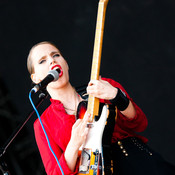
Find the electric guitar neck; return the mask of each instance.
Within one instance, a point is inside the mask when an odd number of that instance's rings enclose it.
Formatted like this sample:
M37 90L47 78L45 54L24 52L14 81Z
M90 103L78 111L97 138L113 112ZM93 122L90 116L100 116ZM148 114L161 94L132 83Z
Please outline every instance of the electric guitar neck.
M98 9L96 26L95 39L94 43L93 56L91 71L91 75L90 79L93 80L98 80L99 78L100 69L101 59L102 49L103 39L104 27L106 11L107 6L108 2L108 0L100 0L98 5ZM91 95L89 95L87 110L87 112L91 114L91 118L90 118L89 122L92 122L95 116L98 115L99 109L99 99L94 97Z
M83 144L80 149L81 154L80 159L79 171L78 175L103 175L104 173L103 155L102 152L102 138L103 132L105 125L109 112L107 106L108 105L104 105L98 121L95 121L94 118L95 116L99 116L99 99L89 95L87 107L87 112L91 114L91 118L89 120L90 126L89 124L89 129L88 134L86 140ZM98 80L99 78L100 66L101 62L102 46L104 29L105 17L108 0L100 0L98 6L98 10L96 27L95 38L93 54L92 66L91 71L91 75L90 79L93 80Z

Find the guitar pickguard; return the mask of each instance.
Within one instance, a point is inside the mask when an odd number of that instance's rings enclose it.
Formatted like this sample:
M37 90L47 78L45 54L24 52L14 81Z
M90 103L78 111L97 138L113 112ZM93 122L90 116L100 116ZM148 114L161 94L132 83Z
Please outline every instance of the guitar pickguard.
M89 123L89 131L85 142L81 147L80 149L81 153L80 163L79 170L79 174L85 174L102 175L104 171L103 157L102 146L102 140L103 132L106 122L107 118L109 113L107 105L104 105L102 111L102 112L98 121L94 121L91 123Z

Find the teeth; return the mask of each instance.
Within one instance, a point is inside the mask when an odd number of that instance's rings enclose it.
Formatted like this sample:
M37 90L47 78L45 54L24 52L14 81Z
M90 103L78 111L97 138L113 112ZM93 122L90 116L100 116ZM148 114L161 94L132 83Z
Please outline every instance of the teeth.
M52 70L56 70L59 74L61 71L59 67L58 67L56 67Z
M59 67L55 67L55 68L52 69L54 70L59 69L57 68Z

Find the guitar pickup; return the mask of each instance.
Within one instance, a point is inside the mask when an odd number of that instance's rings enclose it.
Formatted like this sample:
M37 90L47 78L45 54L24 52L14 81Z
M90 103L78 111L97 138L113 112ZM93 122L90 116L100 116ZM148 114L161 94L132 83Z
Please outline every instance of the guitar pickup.
M79 171L82 172L87 172L89 170L89 166L82 165L79 167Z

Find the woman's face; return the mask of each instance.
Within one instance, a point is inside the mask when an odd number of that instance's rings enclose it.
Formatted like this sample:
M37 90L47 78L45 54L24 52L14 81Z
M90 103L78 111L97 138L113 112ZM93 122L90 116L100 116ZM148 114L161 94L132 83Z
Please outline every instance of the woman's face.
M42 44L37 46L32 50L31 58L32 56L32 62L34 70L34 72L31 76L32 81L37 84L43 80L48 74L49 71L53 69L57 69L59 72L59 79L55 82L49 83L47 87L58 88L66 84L69 80L68 66L66 61L65 60L62 56L60 52L57 48L50 44Z

